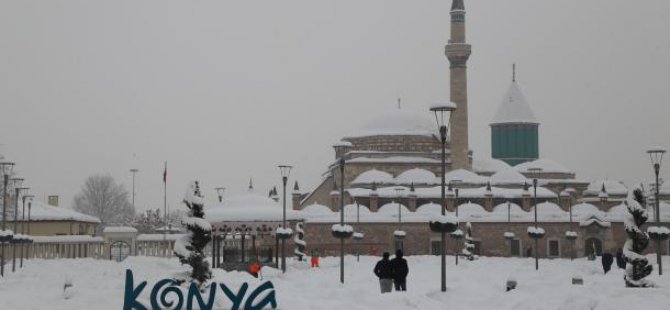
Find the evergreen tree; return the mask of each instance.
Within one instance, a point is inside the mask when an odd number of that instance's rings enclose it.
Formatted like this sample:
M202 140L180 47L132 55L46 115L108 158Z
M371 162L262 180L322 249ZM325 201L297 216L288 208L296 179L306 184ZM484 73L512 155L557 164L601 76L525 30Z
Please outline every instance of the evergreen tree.
M642 188L638 186L633 191L629 192L628 196L624 202L627 207L629 213L625 216L624 221L625 228L628 238L623 247L623 254L628 265L624 277L626 287L651 287L655 285L644 278L650 274L653 268L649 263L647 258L642 254L648 245L649 241L649 237L647 233L640 230L640 226L644 224L648 219L648 215L646 211L646 200Z
M188 231L184 237L176 241L174 250L176 255L182 264L187 264L192 267L191 278L191 282L196 283L201 289L206 281L211 278L211 271L203 250L211 239L211 225L204 218L204 205L198 182L194 181L189 185L183 201L189 210L187 216L183 217L183 222L186 226Z
M304 235L303 224L301 223L297 223L296 226L296 234L294 237L295 248L294 253L300 262L301 261L302 261L304 256L306 255L304 252L306 247L306 243L304 240Z
M465 238L465 246L462 252L466 257L469 260L474 260L474 254L473 256L474 248L475 248L474 241L472 237L472 230L471 223L469 222L468 221L466 225L467 231Z

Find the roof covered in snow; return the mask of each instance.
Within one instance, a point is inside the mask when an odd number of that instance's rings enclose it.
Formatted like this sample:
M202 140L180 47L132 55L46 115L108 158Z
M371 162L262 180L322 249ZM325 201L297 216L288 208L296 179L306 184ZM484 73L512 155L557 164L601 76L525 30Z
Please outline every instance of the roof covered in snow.
M396 184L412 184L410 183L419 184L434 184L436 179L435 174L430 171L423 169L418 168L414 168L405 171L399 174L394 180Z
M503 185L507 184L522 185L527 183L530 184L527 178L513 168L509 168L507 169L503 169L494 174L490 177L490 181L492 185Z
M487 183L489 178L478 175L470 171L463 169L456 169L449 172L445 174L445 179L446 183L459 183L459 182L471 184L483 184ZM441 179L436 182L440 184Z
M516 123L539 124L530 107L525 97L521 91L517 83L513 81L510 86L505 96L500 104L494 117L490 125L510 123Z
M599 181L594 181L590 183L586 189L583 194L586 196L598 196L601 192L604 184L606 193L609 195L621 196L625 196L629 193L627 187L623 184L619 182L611 180L597 180Z
M282 221L283 209L278 203L264 195L258 194L251 189L245 194L228 198L221 203L205 207L205 219L211 223L220 222L241 222L264 221ZM287 207L286 214L286 220L304 219L301 211L293 210Z
M62 207L55 207L39 201L33 200L31 206L30 215L31 221L76 221L92 223L101 223L100 219L94 216L87 215L73 210Z
M474 158L473 161L473 170L478 173L482 173L491 174L495 173L501 170L511 168L511 166L503 161L498 159L487 158L481 159L483 158Z
M538 168L542 169L540 173L573 173L571 170L559 163L550 159L542 158L536 160L519 164L514 167L517 171L524 173L530 173L529 169L534 168Z
M352 184L366 184L375 183L379 184L384 183L389 183L393 181L393 176L389 173L375 169L371 169L364 172L358 175L352 182Z
M422 112L405 109L392 109L376 116L362 125L357 131L347 136L347 138L386 135L417 135L430 136L437 135L437 128L434 120L431 119L428 110Z
M352 163L435 163L439 165L440 161L435 159L422 157L410 156L390 156L388 157L357 157L346 161L347 164Z

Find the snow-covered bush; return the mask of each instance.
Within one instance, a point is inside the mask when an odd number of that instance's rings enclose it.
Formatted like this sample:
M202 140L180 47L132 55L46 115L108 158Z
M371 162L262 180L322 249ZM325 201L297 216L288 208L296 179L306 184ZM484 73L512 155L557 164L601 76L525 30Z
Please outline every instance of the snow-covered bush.
M394 237L398 240L401 240L405 238L406 236L406 232L402 230L395 230L393 233Z
M278 227L276 230L275 234L278 239L283 240L289 239L293 234L293 232L291 228L286 228Z
M648 245L649 241L649 236L644 232L640 230L640 226L644 224L648 219L648 215L645 207L646 201L642 188L639 186L630 192L624 202L627 207L628 213L624 218L624 222L625 228L628 238L623 247L623 254L627 263L628 263L624 277L626 287L651 287L655 285L644 278L652 272L653 268L649 263L647 258L642 254Z
M667 239L670 234L670 230L666 227L660 226L649 226L647 230L648 236L649 234L650 239L657 241L663 241Z
M304 252L306 247L306 243L304 240L304 235L303 224L301 223L297 223L296 226L296 234L294 238L295 247L294 252L299 261L302 261L303 259L306 255Z
M188 231L182 238L176 240L174 248L175 255L177 256L182 264L187 264L192 267L191 278L191 282L195 283L202 288L206 281L211 278L211 271L203 250L207 244L211 241L211 225L204 218L204 205L198 182L194 181L189 185L183 201L189 210L187 215L182 220Z
M576 232L572 231L566 231L565 236L567 240L573 241L577 239L578 235Z
M545 234L545 232L543 228L539 227L529 226L527 230L527 232L530 238L537 239L543 238Z
M352 226L351 225L347 225L333 224L331 228L331 232L333 236L334 237L340 239L346 239L352 236L354 231Z
M441 232L450 233L455 231L458 227L458 218L450 215L435 215L430 219L429 224L429 228L434 232Z
M472 227L470 222L467 222L466 226L467 232L465 236L465 246L462 252L466 257L467 259L471 261L475 259L474 254L474 250L475 246L474 244L474 240L472 237Z

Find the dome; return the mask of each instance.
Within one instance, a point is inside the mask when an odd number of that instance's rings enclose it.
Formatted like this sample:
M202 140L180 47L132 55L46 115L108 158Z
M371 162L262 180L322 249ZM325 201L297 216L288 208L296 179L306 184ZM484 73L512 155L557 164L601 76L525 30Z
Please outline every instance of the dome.
M413 135L432 136L437 134L437 128L434 120L429 117L428 109L424 112L420 112L403 109L393 109L380 114L363 124L356 132L346 137L361 137L387 135Z
M385 204L378 209L377 213L380 214L389 215L397 217L398 211L398 203L396 202L393 202ZM410 212L408 208L405 205L401 204L400 205L402 215L409 214Z
M470 171L463 169L457 169L449 172L445 174L445 180L447 184L453 182L457 180L464 183L471 184L485 184L488 180L488 178L480 176ZM437 181L441 182L441 179Z
M509 208L510 218L516 218L523 217L529 215L529 212L524 211L519 205L514 203L510 203ZM496 215L498 217L502 217L507 218L508 212L508 203L501 203L494 207L491 213Z
M588 218L594 215L596 216L600 216L604 215L604 212L600 210L595 206L591 204L585 203L582 203L572 206L572 211L573 217Z
M540 173L574 173L570 169L552 160L544 158L543 158L528 162L522 163L515 166L514 167L516 170L522 173L530 173L529 169L534 168L538 168L542 169Z
M334 213L331 209L326 206L314 203L314 204L308 206L302 209L302 212L308 215L331 215Z
M492 185L507 185L511 184L518 185L522 185L526 183L530 183L524 176L517 171L511 168L507 168L499 171L490 177L490 181Z
M357 205L355 204L349 204L344 206L344 212L345 216L351 216L355 217L357 213ZM360 215L370 214L371 213L368 208L368 207L362 204L359 204L359 209L358 211Z
M389 183L393 181L393 176L386 172L374 169L370 169L358 175L352 182L352 184L369 184L373 183L380 184Z
M597 181L594 181L590 183L584 193L585 196L598 196L601 192L603 184L608 195L622 196L626 196L628 194L628 190L625 185L616 181L608 180L601 180Z
M535 117L525 97L519 88L517 83L513 81L509 88L507 93L498 107L497 111L490 125L505 124L510 124L508 123L517 124L521 123L538 125L539 123Z
M511 166L503 161L498 159L493 159L489 158L485 159L481 159L475 158L473 161L473 170L478 173L489 174L493 174L498 172L502 170L511 168Z
M476 217L480 217L488 213L481 205L470 202L469 202L462 204L458 205L458 211L459 217L467 216Z
M568 212L562 210L557 204L549 202L538 203L538 220L557 219L564 220L569 218ZM534 207L531 207L530 214L533 215L535 211L534 212Z
M399 174L395 179L395 184L412 184L410 183L419 184L435 184L436 178L435 174L430 171L423 169L417 168L407 170Z
M441 207L439 204L433 203L432 202L420 206L417 208L416 213L421 214L430 215L434 215L441 214Z
M218 222L255 221L282 221L283 213L283 209L278 203L264 195L261 195L252 190L242 195L232 197L224 200L223 203L207 207L205 214L205 219L211 223ZM286 219L289 220L303 219L302 215L302 211L294 210L287 208L286 213Z

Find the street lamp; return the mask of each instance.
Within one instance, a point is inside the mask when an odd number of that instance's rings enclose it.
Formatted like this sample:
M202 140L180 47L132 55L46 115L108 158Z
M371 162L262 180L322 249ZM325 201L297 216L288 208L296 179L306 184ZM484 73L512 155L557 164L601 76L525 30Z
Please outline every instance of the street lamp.
M660 228L659 187L659 177L660 169L663 157L667 150L659 148L655 149L651 149L647 151L650 157L653 167L655 175L655 217L655 221L658 228ZM667 234L651 233L649 236L656 240L657 256L657 260L659 275L663 275L662 274L661 246L660 248L661 241L667 239Z
M544 236L544 231L542 228L538 228L537 217L538 208L537 203L537 196L538 176L542 169L536 167L532 167L527 170L532 173L533 177L534 197L533 195L534 213L534 227L528 227L528 233L531 238L534 239L534 248L535 264L536 270L539 270L538 247L538 240Z
M219 201L219 203L223 203L222 202L223 195L226 189L225 187L216 187L215 189L217 192L218 197Z
M0 234L0 245L1 249L0 258L0 276L4 276L4 256L5 242L11 240L11 234L6 233L6 210L8 194L7 191L9 181L9 177L12 173L13 168L15 164L10 162L0 162L0 171L3 175L3 184L2 199L3 203L2 216L2 234Z
M445 211L446 203L445 189L446 185L445 179L446 169L446 157L445 152L450 114L456 110L456 104L449 102L451 103L433 105L429 110L434 113L440 136L441 148L441 211L442 219L437 221L430 221L429 225L432 231L440 232L441 236L440 248L441 258L441 291L446 292L446 267L445 246L446 242L445 237L447 232L453 232L457 227L457 223L450 222L446 217Z
M572 208L572 194L575 189L565 189L558 195L566 198L567 200L569 212L569 217L570 229L572 226L573 219ZM566 239L570 241L572 247L571 260L574 260L576 251L575 246L575 242L578 236L576 231L567 230L565 234Z
M292 231L286 227L286 187L292 166L286 165L279 165L280 173L282 178L283 190L283 206L282 227L283 231L277 234L281 240L281 266L282 272L285 273L286 269L285 244L286 240L292 236Z
M452 239L454 239L456 245L456 249L454 252L455 260L455 264L458 265L459 259L459 255L460 240L463 239L464 235L463 231L458 228L456 230L449 234ZM454 195L454 202L455 214L458 218L459 200L459 188L453 189ZM449 183L449 191L453 190L452 189L452 182L457 184L461 182L461 180L451 180Z
M15 236L17 234L18 226L18 211L19 197L22 190L27 190L30 188L22 187L21 186L24 180L23 178L13 178L12 180L14 184L15 192L15 200L14 219L14 223L13 228ZM12 272L15 272L16 266L16 245L15 245L12 252ZM19 240L13 240L14 244L18 244Z
M135 194L136 196L135 187L135 181L136 173L139 172L139 169L133 168L129 170L132 174L132 201L133 211L135 208Z
M26 234L25 227L25 219L26 221L25 214L25 203L27 199L32 200L33 197L34 199L34 195L31 195L27 194L22 196L22 209L21 232L22 236ZM21 247L21 251L20 268L24 267L23 266L24 250L25 248L22 242ZM28 241L32 239L27 238L24 236L24 242L30 242Z
M509 253L510 258L512 255L512 244L515 237L515 235L513 231L512 233L511 226L511 204L510 200L507 200L507 216L508 230L504 233L504 237L509 243L510 250Z
M349 142L343 141L332 145L338 158L340 174L340 224L333 225L332 230L333 237L340 239L340 282L344 284L344 240L352 236L353 234L353 228L349 225L344 225L344 191L345 153L353 145ZM333 172L333 182L335 182L335 175Z
M357 243L358 244L357 249L357 262L361 261L360 260L360 243L363 238L364 238L364 234L359 231L353 234L353 238ZM360 229L360 205L358 201L359 200L355 200L356 206L356 217L357 229Z
M398 201L398 229L394 232L394 236L397 241L399 242L397 250L399 249L404 251L404 247L403 240L405 238L406 234L402 229L402 218L401 213L402 215L401 208L402 206L400 202L402 194L405 189L406 188L398 187L395 190L397 195Z

